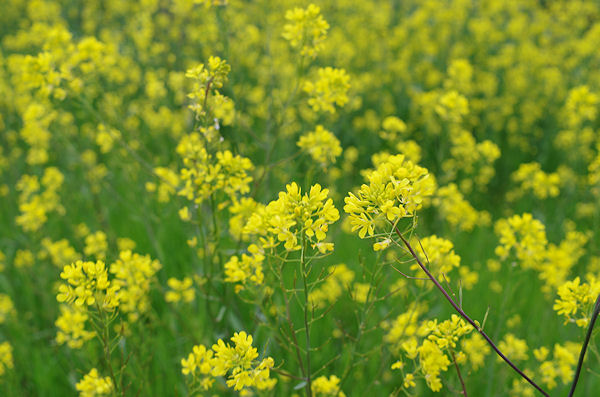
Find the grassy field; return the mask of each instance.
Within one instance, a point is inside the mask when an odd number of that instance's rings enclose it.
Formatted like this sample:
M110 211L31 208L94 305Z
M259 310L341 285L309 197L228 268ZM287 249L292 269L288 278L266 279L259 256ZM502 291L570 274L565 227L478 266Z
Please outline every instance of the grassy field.
M428 0L384 1L146 0L142 1L4 0L0 16L0 394L7 396L250 396L531 396L568 395L600 288L600 54L600 4L595 1ZM592 396L600 387L597 333L592 333L575 396ZM519 369L514 370L492 350L492 344Z

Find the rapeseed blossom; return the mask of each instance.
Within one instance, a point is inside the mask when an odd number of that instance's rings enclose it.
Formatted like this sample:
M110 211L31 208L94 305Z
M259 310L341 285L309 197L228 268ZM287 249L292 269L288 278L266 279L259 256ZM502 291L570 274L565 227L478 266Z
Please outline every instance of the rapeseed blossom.
M208 152L203 139L199 133L194 132L183 136L177 147L177 152L182 158L184 166L180 170L179 178L182 184L177 194L195 203L199 204L221 190L233 201L241 194L249 193L249 185L253 178L248 174L253 168L252 162L247 158L232 153L228 150L218 151L214 155Z
M263 283L264 277L262 264L265 258L265 257L260 248L256 244L252 244L248 247L248 251L251 255L242 254L240 259L238 256L232 256L224 266L225 274L225 282L236 283L236 292L238 292L245 288L246 284L253 285L259 285Z
M390 157L367 175L369 184L363 184L357 194L350 193L345 199L344 211L350 215L352 226L352 231L358 230L359 238L365 238L367 234L373 236L376 224L386 220L393 223L402 218L414 216L416 211L422 207L425 200L433 194L435 187L435 182L426 169L407 161L402 154Z
M110 273L114 274L113 285L118 288L119 310L129 315L130 320L134 321L138 318L140 314L147 312L150 306L149 295L155 275L162 267L158 260L152 260L148 254L144 256L128 251L121 251L116 261L110 265Z
M315 130L308 133L300 137L297 144L301 149L309 154L313 160L325 167L329 164L333 164L338 156L342 154L342 149L338 140L333 133L324 129L322 125L318 125Z
M350 87L349 81L350 77L345 70L328 67L318 69L318 78L314 83L310 81L305 82L303 89L309 96L308 103L315 112L324 111L331 113L335 113L335 105L342 107L348 102L347 92Z
M260 360L247 334L215 344L217 351L198 344L182 365L190 393L222 394L227 387L246 396L272 380L270 372L299 381L281 382L276 393L290 394L303 385L315 395L344 395L339 386L357 393L370 388L375 366L386 368L376 380L381 393L398 394L424 381L431 390L457 386L453 364L474 378L490 350L484 339L455 317L436 320L429 282L413 281L392 271L402 260L398 233L409 240L424 263L469 305L469 299L506 298L511 310L502 326L516 333L524 326L523 302L538 299L553 303L557 316L548 323L575 322L559 333L546 326L545 347L508 336L499 346L530 376L549 390L569 383L577 360L579 329L588 325L597 287L600 262L594 251L600 191L599 88L597 52L599 3L588 0L542 2L409 0L402 2L334 1L323 5L209 0L83 2L75 12L57 0L7 0L0 17L0 186L3 226L0 237L0 322L7 337L24 328L18 339L0 344L0 386L15 393L41 394L40 385L64 375L58 362L66 344L87 368L99 368L107 378L94 369L77 384L82 394L171 393L173 377L137 379L149 351L166 358L164 340L186 341L196 329L203 340L216 340L233 328L252 327L274 360ZM532 396L534 389L497 368L496 384L515 395ZM347 191L343 229L374 238L371 245L347 243L352 237L337 233L338 201ZM519 305L510 298L523 271L539 276ZM35 353L14 343L35 342L55 323L58 348L38 343ZM394 364L371 360L377 340L382 335ZM125 233L164 259L162 264L146 255L134 254L135 243L117 238ZM493 218L498 242L494 258L485 243ZM75 391L72 370L67 381L55 383L57 395ZM344 266L325 262L334 248L343 247ZM11 375L13 363L31 363L31 371ZM170 303L198 301L194 304L153 304L161 295ZM61 282L56 285L56 267L63 269ZM308 154L305 161L294 161L299 153ZM360 171L370 157L373 168ZM166 284L156 290L157 277ZM340 344L325 344L333 336Z
M269 357L257 362L258 353L256 348L252 347L253 337L242 331L231 336L232 346L220 339L209 350L203 345L194 346L193 351L187 358L182 359L182 374L191 375L204 391L211 388L215 377L227 376L227 386L237 391L243 391L253 387L259 390L272 389L277 381L270 378L270 370L274 365L273 359Z
M72 349L76 349L80 348L88 341L95 337L95 333L86 329L86 325L89 319L89 316L85 310L76 306L68 305L60 305L60 315L56 320L55 324L58 329L56 340L59 345L66 344Z
M104 310L114 310L119 304L119 300L118 291L121 287L116 283L111 283L108 278L108 272L104 262L101 261L93 262L88 261L84 262L79 260L70 265L66 265L60 275L67 282L59 285L59 293L57 297L58 302L74 303L78 307L91 306L97 304Z
M422 262L426 264L431 273L437 278L450 280L449 273L455 268L460 267L460 257L455 253L453 244L448 240L432 235L414 242L414 246L421 248L416 252ZM414 262L411 266L411 270L420 270L420 266Z
M548 197L556 197L559 193L559 189L561 185L560 177L558 173L546 173L541 170L540 163L524 163L520 164L519 169L513 173L511 177L515 182L520 184L520 188L517 194L521 195L526 194L530 191L537 197L540 199L544 199Z
M5 341L5 342L0 343L0 377L6 374L6 372L14 367L13 356L13 347L9 342Z
M565 317L565 323L570 322L574 322L580 327L586 327L590 319L590 310L593 303L600 292L600 281L591 275L589 283L582 283L579 277L570 280L559 286L557 292L558 296L553 307L558 314Z
M271 202L263 209L251 215L244 229L244 233L259 236L263 248L269 248L282 243L287 251L294 251L302 249L298 241L307 238L312 247L324 253L333 250L333 243L324 243L329 226L339 219L339 213L333 204L333 200L328 197L329 190L323 188L318 184L312 186L308 192L302 194L300 187L294 182L285 186L287 191L279 193L278 199Z
M195 298L195 290L193 287L193 281L190 277L186 277L181 280L174 278L169 278L167 282L169 289L165 295L165 300L168 302L177 302L182 301L187 303L192 302Z
M114 387L111 377L100 377L97 369L93 368L89 373L85 375L76 385L76 389L80 392L79 397L92 397L105 395L109 395L113 393Z
M544 224L538 220L533 218L531 214L526 213L522 215L515 215L507 219L501 219L495 223L495 231L500 239L500 245L496 247L495 253L503 260L514 250L515 255L523 268L532 268L544 260L547 242Z
M209 115L220 120L223 125L231 124L234 112L233 103L230 99L222 95L218 90L223 87L228 78L230 67L226 62L218 57L211 56L206 64L200 64L186 72L186 77L192 79L194 83L193 87L188 96L193 102L188 106L196 115L197 119L206 119Z
M315 57L322 48L322 43L326 37L329 25L324 19L320 12L320 7L310 3L306 9L296 8L287 11L284 18L289 22L284 26L283 37L288 40L293 48L299 48L301 56Z
M340 390L340 379L334 375L328 376L330 377L322 376L315 378L311 385L311 389L315 396L337 396L344 397L346 396L344 392Z

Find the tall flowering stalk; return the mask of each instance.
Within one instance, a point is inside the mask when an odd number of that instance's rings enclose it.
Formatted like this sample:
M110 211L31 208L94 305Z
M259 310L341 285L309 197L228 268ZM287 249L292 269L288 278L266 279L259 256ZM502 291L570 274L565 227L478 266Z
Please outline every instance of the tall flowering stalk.
M333 200L328 197L329 191L316 183L305 194L295 182L287 185L285 191L280 192L277 199L258 209L251 215L243 229L243 234L257 242L247 249L254 254L252 258L246 255L239 261L237 256L226 265L228 274L239 276L229 278L224 281L246 284L257 284L261 288L264 279L256 277L256 268L262 273L262 262L266 256L281 262L279 267L271 269L278 277L286 309L284 322L288 325L289 339L294 350L305 386L306 396L313 396L311 360L311 328L314 318L311 318L313 312L310 293L311 284L309 280L312 268L311 261L319 256L323 256L334 250L334 244L326 241L329 226L339 219L339 212L333 204ZM296 336L298 329L290 314L290 303L297 292L295 288L291 290L285 287L283 274L285 262L291 253L297 253L299 266L294 270L300 272L302 298L297 300L300 304L303 318L302 328L304 335L304 344L303 349ZM261 259L257 263L253 258ZM253 271L251 262L255 262ZM244 266L245 259L249 266ZM237 288L238 293L244 288Z
M353 230L358 230L359 237L374 236L376 228L385 227L386 221L391 227L391 231L387 231L384 238L374 245L374 250L381 250L386 248L392 243L406 248L410 255L444 297L461 317L483 336L486 341L503 360L522 377L546 397L548 394L505 356L491 339L483 330L478 322L471 319L456 302L423 262L400 230L398 224L402 219L415 217L417 212L431 197L435 189L435 183L427 170L405 159L403 155L391 156L385 161L377 165L376 169L366 174L369 184L363 184L357 194L350 193L345 199L346 204L344 210L349 213ZM459 378L466 394L462 377L458 370ZM392 238L392 234L396 235L398 240Z

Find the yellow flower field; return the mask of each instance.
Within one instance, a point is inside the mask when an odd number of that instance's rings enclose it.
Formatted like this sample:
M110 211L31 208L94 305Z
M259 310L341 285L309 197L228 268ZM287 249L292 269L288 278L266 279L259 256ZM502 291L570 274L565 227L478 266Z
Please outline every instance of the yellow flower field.
M593 0L334 0L330 1L202 0L3 0L0 10L0 392L1 396L364 396L594 396L600 389L600 346L595 325L600 306L600 3Z

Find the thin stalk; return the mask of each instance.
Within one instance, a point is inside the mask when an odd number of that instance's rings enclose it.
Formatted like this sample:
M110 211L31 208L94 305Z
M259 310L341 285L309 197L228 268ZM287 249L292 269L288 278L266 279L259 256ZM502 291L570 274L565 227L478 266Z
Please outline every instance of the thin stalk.
M600 312L600 294L595 303L593 312L592 316L580 354L572 385L568 396L571 397L573 396L578 382L584 359L588 344L589 344L594 326Z
M306 339L306 383L305 388L307 397L312 397L311 377L310 344L310 324L308 320L309 312L309 301L308 297L309 293L307 279L305 252L305 248L306 242L304 233L302 233L301 252L300 260L304 293L304 323Z
M480 326L471 319L452 298L438 281L421 261L408 241L406 240L398 229L396 225L393 226L396 233L402 241L412 256L420 267L443 295L446 299L460 316L476 329L493 349L509 366L543 395L549 397L549 394L545 391L531 379L503 354L486 333L482 330Z
M115 388L115 395L121 394L122 396L123 393L120 387L121 383L122 382L118 382L113 369L111 361L110 331L109 326L109 321L107 320L104 312L96 300L96 309L100 315L101 325L100 335L98 335L100 338L104 355L104 359L107 366L109 370L109 374Z
M454 353L452 350L449 350L453 362L456 369L459 380L461 384L462 389L462 393L464 397L467 397L467 393L466 388L461 372Z
M358 349L358 347L366 327L367 319L377 299L373 299L369 300L369 298L372 294L372 290L374 289L375 279L383 267L376 267L375 271L371 272L371 277L369 281L370 287L365 304L360 314L360 320L356 337L354 339L354 343L352 344L352 348L345 365L342 377L337 390L336 397L339 396L342 391L342 387L348 378L353 368L354 357ZM381 256L381 252L377 257L377 262L379 262Z
M281 265L279 277L281 290L283 291L283 296L285 304L286 312L286 317L287 323L294 348L300 369L304 380L306 375L302 358L298 342L296 337L296 333L293 325L291 317L289 301L286 295L286 289L283 282L283 274L282 267Z

